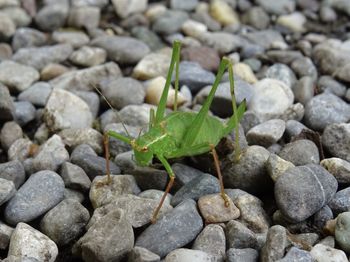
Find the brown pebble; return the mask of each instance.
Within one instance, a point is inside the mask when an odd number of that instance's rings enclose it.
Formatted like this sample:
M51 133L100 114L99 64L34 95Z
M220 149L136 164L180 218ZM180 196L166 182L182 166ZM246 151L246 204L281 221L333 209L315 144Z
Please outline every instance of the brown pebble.
M51 63L53 64L49 64L42 69L40 74L41 76L41 80L46 81L50 80L63 74L69 71L69 69L63 65L57 64Z
M182 49L181 54L183 60L192 61L192 62L196 62L201 65L201 67L207 70L215 72L218 68L220 63L220 59L219 55L217 51L211 48L202 46L203 47L189 47Z

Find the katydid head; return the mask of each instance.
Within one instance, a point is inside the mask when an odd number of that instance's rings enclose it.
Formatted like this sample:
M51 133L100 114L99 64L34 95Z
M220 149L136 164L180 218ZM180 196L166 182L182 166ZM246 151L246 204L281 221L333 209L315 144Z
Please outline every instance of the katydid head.
M153 156L153 152L151 152L147 146L138 144L137 141L139 140L135 140L135 139L131 141L131 145L133 149L135 158L136 159L136 163L141 166L149 166L152 162Z

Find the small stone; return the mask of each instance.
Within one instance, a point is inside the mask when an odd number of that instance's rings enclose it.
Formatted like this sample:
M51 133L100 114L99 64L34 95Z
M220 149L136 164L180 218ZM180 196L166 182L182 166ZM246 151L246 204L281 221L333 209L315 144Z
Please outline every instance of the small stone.
M314 214L313 219L314 225L318 228L322 230L326 225L327 221L331 220L334 218L333 213L329 206L327 205L323 207L318 211Z
M269 15L265 12L263 8L256 6L252 6L254 7L249 8L243 17L243 21L247 24L252 26L260 30L265 29L269 26L270 20L270 19Z
M0 221L0 249L3 250L7 249L10 241L10 238L14 230L15 229L7 225Z
M133 70L133 77L134 77L141 80L145 80L160 76L166 77L169 68L171 55L170 57L170 54L169 49L162 49L165 51L155 53L151 53L142 58L142 60L138 62L138 63Z
M246 38L255 44L263 48L264 49L275 49L277 46L277 49L282 49L286 49L287 46L281 33L277 31L269 29L265 30L263 30L250 32L245 34L244 37ZM283 50L283 53L287 51Z
M322 138L322 143L325 148L332 154L332 156L338 157L350 162L350 124L342 123L340 124L332 124L326 127L323 133Z
M313 77L305 76L304 76L296 82L295 86L294 84L293 92L295 96L295 101L302 103L304 105L305 105L313 98L314 94L314 88L315 84L313 79L311 78Z
M79 49L75 51L71 54L69 58L74 64L87 67L95 66L104 63L106 59L107 54L105 50L101 48L84 46Z
M81 235L84 231L84 226L88 223L90 216L88 210L78 202L74 200L66 199L61 202L51 210L45 214L40 223L40 228L42 232L55 242L58 246L62 246L68 244L75 239Z
M183 24L181 28L182 32L187 36L195 38L200 37L201 34L205 32L207 32L208 29L206 25L195 20L189 19L183 23ZM189 60L187 59L186 59L184 60Z
M331 247L332 248L336 247L335 246L335 238L332 236L328 236L323 239L319 241L319 245L320 244Z
M147 126L149 123L150 110L152 109L156 110L156 108L154 105L144 104L146 103L139 105L129 105L125 107L121 110L119 112L120 117L123 123L127 125L142 127L143 126Z
M54 31L52 35L52 40L56 43L66 44L70 44L73 48L79 48L89 43L89 38L86 34L81 31Z
M81 99L77 96L67 91L59 89L53 89L47 102L44 113L44 120L48 128L52 131L56 131L68 128L84 128L91 127L93 119L92 118L92 114L87 104Z
M294 13L279 16L276 22L276 24L284 27L296 33L302 33L306 31L305 24L307 20L303 13L298 12L294 12Z
M133 0L129 1L121 0L112 0L112 3L114 7L114 9L118 16L122 18L126 18L130 16L132 14L144 12L147 8L147 0Z
M16 190L17 189L22 185L25 180L26 177L24 168L20 161L16 160L12 161L10 161L5 163L1 163L0 166L0 178L2 179L6 179L13 182L15 186Z
M266 242L264 246L261 251L261 261L264 262L275 261L282 258L284 254L284 251L287 246L287 234L286 230L283 226L277 225L275 225L270 228L267 235Z
M66 187L73 189L81 190L85 192L89 190L91 185L91 181L82 168L69 162L64 162L62 165L60 174L64 182Z
M165 261L168 262L179 262L183 261L204 262L208 262L212 261L212 257L208 254L202 251L197 250L193 250L184 248L179 248L181 249L176 249L172 251L165 257Z
M222 172L224 183L228 188L238 188L246 191L250 193L262 192L262 190L266 190L266 188L270 187L272 182L266 172L265 165L270 154L266 149L260 146L250 146L241 152L240 162L236 163L234 161L234 153L229 156L228 162L225 166Z
M337 243L341 248L343 250L346 252L350 252L350 219L350 212L345 212L341 214L337 217L337 221L335 231L335 238L337 242Z
M189 166L179 163L175 163L171 166L176 176L176 178L174 184L174 188L176 188L178 189L189 182L193 179L204 174L203 172L199 170Z
M233 220L232 220L227 223L225 230L226 237L229 249L232 248L241 248L239 249L246 248L257 248L257 238L254 232L249 229L243 224L240 222Z
M160 261L160 257L156 254L152 252L145 248L135 246L129 254L128 257L128 262L156 262Z
M237 36L224 32L206 32L201 34L198 38L203 44L208 46L216 50L221 54L224 54L229 53L241 47L242 47L242 41L244 44L245 40L241 37Z
M310 251L312 258L319 262L327 262L331 260L331 261L340 262L347 262L348 260L344 251L326 246L322 244L317 244Z
M94 39L91 43L91 45L99 47L105 49L107 53L108 58L119 63L124 64L135 64L138 62L150 52L149 47L144 43L134 38L121 36L103 36Z
M86 144L90 146L97 154L102 154L103 152L103 136L96 130L92 128L69 128L63 130L59 133L58 134L62 139L63 143L70 148L73 149L79 145L82 144Z
M278 260L278 262L284 262L301 261L312 261L313 259L310 253L310 252L294 247L291 247L289 251L287 253L283 258Z
M39 79L39 73L35 69L30 66L23 65L12 61L4 61L0 63L0 81L4 84L9 87L11 92L20 92L24 90L30 86L34 82Z
M31 175L25 183L17 192L7 205L5 211L5 218L7 222L14 225L20 222L29 222L43 214L59 203L64 198L64 183L60 176L54 172L48 170L44 170Z
M100 12L101 12L100 8L93 6L84 6L80 7L74 7L70 9L69 16L67 22L68 25L72 27L78 28L82 28L91 29L97 28L100 20Z
M15 33L12 40L12 49L15 51L19 50L20 48L40 46L45 45L47 41L47 36L43 33L38 30L32 28L26 27L22 28L18 28Z
M257 4L263 8L264 8L265 11L271 14L280 15L289 13L294 11L296 3L292 0L282 0L277 3L273 1L269 0L257 0L256 3Z
M304 117L306 125L315 130L322 131L326 126L337 123L344 123L350 121L350 105L348 104L338 97L330 93L325 93L316 96L311 99L307 104L305 108L305 115Z
M6 179L0 178L0 206L2 205L14 196L16 192L16 189L14 183L11 181Z
M198 63L203 69L214 72L218 69L220 61L220 58L218 52L212 48L202 46L200 47L187 47L183 49L182 48L181 55L182 59L185 60Z
M151 225L144 231L141 234L136 240L135 246L140 246L146 248L162 257L163 257L176 248L182 247L191 242L203 228L203 223L201 218L197 211L195 201L189 199L184 201L171 211L166 213L164 216L158 219L156 223Z
M232 25L236 26L240 24L239 18L236 12L230 7L228 3L222 0L215 0L210 3L209 9L210 15L224 26Z
M23 137L23 133L22 129L17 123L13 121L9 121L4 124L1 130L0 137L1 145L3 149L7 151L9 149L13 142L14 142L18 139Z
M10 6L6 8L2 8L0 12L1 13L9 17L14 23L16 27L23 27L27 26L31 23L32 19L24 9L20 7L14 6Z
M31 103L27 101L20 101L14 103L15 107L15 117L16 121L20 126L24 126L30 122L35 119L36 110L32 103Z
M350 163L340 158L332 157L334 158L330 158L324 159L320 162L320 165L326 169L329 172L337 179L338 183L349 184L350 182Z
M68 199L71 200L78 201L76 202L83 203L85 201L85 197L84 194L79 191L68 188L65 188L64 196L64 200Z
M259 254L257 250L250 248L238 249L234 248L230 248L227 252L226 254L227 258L227 262L253 262L258 261Z
M46 82L37 82L31 86L20 93L18 97L18 100L23 101L27 101L37 106L44 107L49 96L52 90L52 87Z
M221 226L214 224L210 224L206 226L205 227L199 235L198 235L193 244L192 249L199 250L203 251L217 258L218 258L219 261L223 259L225 255L225 249L226 243L225 234L223 229Z
M72 252L75 255L79 255L83 260L88 262L99 261L120 261L127 256L127 255L132 249L134 245L134 235L132 227L129 221L127 220L123 211L119 209L109 213L98 220L92 225L91 225L86 234L75 243Z
M76 90L74 90L71 92L78 96L87 103L94 118L97 118L98 112L99 114L100 104L100 96L94 92L92 91Z
M330 92L334 94L339 97L341 97L345 96L346 90L347 90L345 85L335 80L333 77L329 76L321 76L318 80L317 85L318 89L323 92Z
M0 98L1 96L0 103L0 108L1 112L0 116L0 120L1 122L5 121L4 122L13 120L15 115L15 108L14 103L10 95L8 88L0 83Z
M248 65L244 63L235 63L233 67L234 75L237 76L238 76L243 80L250 84L253 84L257 82L258 81L252 70L249 65Z
M92 182L89 195L91 203L94 208L100 207L109 203L113 201L114 197L126 194L138 194L140 191L133 176L129 175L111 175L111 183L103 185L107 178L106 176L97 176Z
M337 181L333 176L320 166L313 164L291 168L290 168L276 181L274 190L277 205L285 217L286 216L290 221L297 222L302 221L314 214L330 201L336 192L338 185ZM290 196L294 196L291 199Z
M298 121L294 120L288 120L286 123L286 128L285 133L291 140L294 137L298 136L304 129L308 130L308 128L303 124Z
M65 23L68 16L69 10L69 5L64 3L64 1L61 2L63 3L58 2L55 4L50 4L46 5L39 10L35 17L35 21L39 28L45 31L53 31L57 29L62 27Z
M287 66L283 64L277 63L268 68L265 74L265 77L279 80L286 84L289 88L293 88L297 80L295 75L293 71Z
M38 128L35 133L34 136L34 140L37 141L38 144L43 144L49 137L49 131L45 123L42 123Z
M218 193L220 190L219 182L218 179L213 176L209 174L204 174L202 175L197 177L190 181L178 190L173 197L171 203L174 206L178 205L178 204L187 199L192 199L197 200L202 196L210 194Z
M6 41L8 40L15 34L16 26L14 22L8 15L0 13L0 39Z
M211 195L207 195L203 196L198 199L198 207L203 217L207 224L211 223L215 223L226 222L237 218L240 216L240 212L238 208L237 208L229 197L229 204L227 207L224 200L220 194L213 194Z
M299 166L309 164L318 164L320 160L319 153L318 149L314 142L311 141L311 140L301 139L284 145L284 146L279 153L279 156L285 160L290 162L297 166Z
M30 47L22 48L15 53L12 58L14 61L28 66L33 67L38 70L42 69L47 65L51 63L59 63L65 61L70 55L73 51L72 46L68 44L57 44L57 45L38 47ZM27 83L28 87L32 83Z
M294 96L291 90L287 85L282 82L278 80L266 78L261 80L254 85L254 93L252 99L248 105L248 109L254 111L262 121L272 119L282 114L292 105L294 100Z
M40 76L41 80L46 81L53 79L62 75L65 73L66 73L70 70L67 67L60 64L52 63L51 63L47 65L41 70Z
M14 256L24 261L30 261L26 258L35 259L33 261L41 261L54 262L58 254L58 249L56 245L50 238L43 234L39 231L24 223L19 223L16 227L12 234L9 247L8 256Z
M149 46L152 51L156 51L161 49L165 46L161 39L160 38L156 33L152 31L148 28L143 26L136 26L131 29L131 32L133 36L145 43Z
M269 120L250 129L246 135L247 140L250 145L257 144L255 145L260 145L266 147L267 147L275 143L280 139L281 139L285 129L285 123L283 120L277 119L271 119L273 120Z
M188 15L186 12L177 10L167 10L156 18L151 29L155 32L159 34L168 35L178 32L181 28L184 22L188 19Z
M301 56L293 60L291 64L291 69L300 77L307 76L311 77L314 82L317 78L318 74L317 69L312 60L308 57Z
M171 0L170 3L171 10L172 9L178 9L187 11L191 11L197 7L199 1L197 0Z
M13 54L12 49L10 45L6 43L0 43L0 60L7 60L11 59L11 58Z
M331 209L335 217L339 214L350 210L350 187L345 188L337 192L329 202L328 205Z
M138 196L140 197L157 200L158 201L160 201L163 195L164 195L164 191L153 189L147 189L149 190L142 191ZM168 193L164 201L164 205L170 205L172 196L170 193Z
M290 168L295 167L295 165L294 164L279 157L278 155L274 154L270 154L266 164L267 172L274 182L276 182L279 177L283 175L284 172Z
M27 138L19 138L13 143L11 145L8 151L8 157L10 161L14 160L18 160L22 162L30 156L30 151L33 145L33 143Z

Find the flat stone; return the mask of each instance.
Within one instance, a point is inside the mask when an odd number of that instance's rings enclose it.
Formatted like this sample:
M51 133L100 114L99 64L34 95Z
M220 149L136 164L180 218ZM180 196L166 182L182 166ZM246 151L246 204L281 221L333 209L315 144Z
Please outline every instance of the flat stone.
M346 86L342 83L336 80L333 77L325 75L319 78L317 84L318 89L322 91L323 92L330 92L334 94L339 97L344 97L347 90Z
M247 140L249 144L253 144L260 145L266 147L267 147L277 142L283 135L285 128L285 123L283 120L277 119L271 119L250 129L246 135Z
M300 261L312 261L313 259L310 253L310 252L294 247L292 247L283 258L278 260L278 262L283 262Z
M268 29L267 30L263 30L252 32L247 33L243 36L255 44L256 44L264 49L271 49L275 47L280 47L276 49L284 49L286 48L286 44L283 37L280 32L274 30ZM291 0L286 0L289 1Z
M338 191L329 202L328 205L331 209L335 217L339 214L350 210L350 187L345 187L347 188Z
M17 189L22 185L25 180L26 177L24 168L21 162L17 160L13 160L15 161L10 161L5 163L1 163L0 166L0 178L2 179L6 179L13 182L15 186L16 190Z
M254 232L249 229L243 224L235 220L232 220L227 223L225 230L226 239L227 239L228 248L241 248L239 249L246 248L257 248L257 238Z
M43 33L33 28L25 27L21 27L23 28L18 28L15 33L12 40L12 47L15 52L21 48L28 47L32 47L45 45L47 40L47 36Z
M90 216L88 210L77 201L68 199L62 201L56 206L48 212L44 216L40 223L40 227L42 232L55 242L58 246L62 246L68 244L75 239L81 235L84 231L84 227L89 222Z
M227 262L238 262L236 261L243 262L253 262L258 260L259 254L257 250L250 248L239 249L233 248L229 248L226 254L227 258Z
M56 245L50 238L43 234L39 231L24 223L19 223L16 227L12 234L9 247L8 256L14 256L20 259L20 260L27 261L26 258L31 258L36 260L33 261L41 261L54 262L58 254L58 249ZM29 246L28 243L32 243Z
M7 249L10 241L11 236L14 230L15 229L7 225L0 221L0 249L3 250Z
M203 228L203 223L201 218L197 211L195 201L189 199L183 202L171 211L167 213L154 224L150 225L136 240L135 245L143 247L157 254L161 257L163 257L176 248L182 247L191 242Z
M40 76L41 80L46 81L48 81L60 76L69 71L68 67L62 65L57 63L51 63L47 65L41 70Z
M7 60L0 63L0 81L11 89L9 90L15 92L20 92L24 90L30 86L34 82L39 79L39 75L38 71L34 68L30 66L22 65L22 64Z
M344 262L348 261L348 260L344 251L326 246L322 244L317 244L310 251L312 258L320 262L326 262L330 260L337 262Z
M84 46L79 49L75 51L70 55L69 59L75 64L80 66L89 67L98 65L104 63L106 59L107 55L106 51L103 48L93 47Z
M35 21L38 26L41 30L48 31L53 31L57 29L62 27L65 23L68 16L69 10L69 5L64 3L64 0L62 3L50 4L43 6L38 12L35 17Z
M332 124L326 127L323 133L322 138L322 143L325 148L331 153L331 155L336 157L341 158L349 162L350 160L350 124L342 123L340 124Z
M150 251L145 248L135 246L129 254L128 257L128 261L133 262L156 262L160 261L160 257L156 254Z
M5 211L5 218L8 223L14 225L20 222L29 222L43 214L59 203L64 198L64 183L59 175L52 171L44 170L31 175L25 183L17 192L7 205Z
M284 0L280 1L277 3L270 0L257 0L256 3L264 9L268 13L277 15L286 14L294 11L296 6L295 2L291 0Z
M80 7L76 7L70 8L69 17L68 15L67 23L69 26L77 28L81 28L94 29L98 27L101 15L101 9L95 6L82 6Z
M334 158L330 158L324 159L320 162L320 165L326 169L329 172L337 179L338 183L349 184L350 182L350 163L340 158L332 157Z
M270 22L270 18L263 8L256 6L252 6L254 7L249 8L243 17L243 21L244 23L252 26L260 30L265 29L269 26Z
M178 32L183 24L188 18L188 14L186 12L177 10L168 10L156 18L151 29L155 32L159 34L168 35Z
M12 121L7 121L3 126L0 133L0 137L1 145L3 149L8 150L13 142L14 142L18 139L23 137L23 133L22 129L16 122Z
M91 181L82 168L69 162L64 162L62 165L61 169L60 174L64 182L66 187L73 189L81 190L85 192L89 190L91 185Z
M237 218L240 216L240 212L238 208L237 208L229 197L229 206L225 207L225 202L220 194L212 194L203 196L198 199L198 207L202 216L207 223L215 223L226 222Z
M287 65L279 63L277 63L269 67L265 73L266 78L269 78L279 80L286 84L289 88L293 88L297 80L295 75L294 73Z
M19 94L18 99L18 100L23 101L27 101L37 106L44 107L49 96L52 90L52 88L48 83L44 82L38 82L34 84L27 88Z
M172 251L166 256L165 261L168 262L178 262L182 261L184 262L188 261L199 262L208 262L212 261L212 257L208 254L202 251L198 250L194 250L183 248L179 248L181 249L176 249Z
M52 40L56 43L66 44L70 44L75 49L88 44L90 39L89 38L84 32L80 31L59 31L59 30L52 33Z
M197 0L189 0L191 1L185 0L171 0L170 3L171 10L172 9L178 9L188 11L192 11L197 6L199 1Z
M133 0L129 1L117 0L112 0L112 3L114 7L114 9L118 16L122 18L126 18L130 16L132 14L144 12L147 8L147 0Z
M261 251L261 262L275 261L282 258L284 254L284 251L288 244L287 238L287 234L286 230L283 226L277 225L275 225L270 228L267 235L266 242L264 246Z
M337 190L338 184L335 178L322 167L314 164L308 164L310 165L300 166L288 169L275 183L275 196L277 205L285 217L294 222L301 222L315 213L319 210L331 200Z
M294 13L279 16L276 22L276 24L284 27L293 32L298 33L302 33L306 31L305 24L307 20L303 13L299 12L292 12Z

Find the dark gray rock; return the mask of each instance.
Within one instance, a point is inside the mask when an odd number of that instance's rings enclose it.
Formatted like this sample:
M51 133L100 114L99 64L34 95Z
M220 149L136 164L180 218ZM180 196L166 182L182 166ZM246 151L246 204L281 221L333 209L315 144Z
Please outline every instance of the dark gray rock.
M61 167L61 169L60 174L64 182L66 187L73 189L81 190L81 191L85 192L89 190L91 185L91 181L82 168L69 162L64 162Z
M89 30L97 28L100 20L100 12L101 12L100 8L93 6L83 6L79 7L74 7L69 10L69 15L67 20L67 24L72 27L79 28L84 28Z
M219 180L215 177L209 174L204 174L202 175L197 177L191 180L177 191L173 197L171 203L174 206L178 205L181 202L187 199L190 199L197 200L202 196L210 194L218 193L220 190Z
M43 33L36 29L23 27L16 30L12 40L12 47L14 51L16 51L21 48L28 47L32 47L45 45L45 44L47 40L47 36Z
M7 249L10 241L10 238L14 230L15 229L7 225L0 221L0 249L3 250Z
M128 256L128 262L156 262L160 261L160 257L156 254L146 249L147 248L139 247L135 246L131 251Z
M46 170L31 175L24 185L18 190L16 194L7 205L5 211L5 218L8 223L14 225L20 222L26 222L31 221L43 214L59 203L64 198L64 183L60 176L54 172Z
M183 246L191 242L203 228L203 222L197 210L195 201L189 199L183 202L171 211L167 213L154 224L150 225L145 231L143 231L136 241L135 246L140 246L146 248L162 257L163 257L171 251L175 249Z
M12 99L10 95L9 91L7 87L1 84L0 85L0 110L1 112L0 117L0 121L3 122L10 121L14 119L15 113L15 107Z
M132 227L129 221L127 220L123 211L119 209L109 213L101 218L91 225L86 234L76 242L72 249L73 254L80 256L83 260L88 262L103 261L120 261L127 256L127 255L132 249L134 245L134 235Z
M316 227L320 229L320 230L323 229L326 224L328 220L330 220L334 218L333 213L329 206L327 205L325 205L325 206L315 213L313 217L313 223Z
M246 135L247 140L250 145L260 145L266 147L268 147L278 142L282 137L284 133L285 129L285 121L278 119L272 119L255 126L248 131Z
M103 36L95 39L91 43L91 45L99 47L105 49L107 53L109 59L117 62L123 64L134 64L138 62L151 51L146 44L141 41L134 38L129 37L115 36Z
M225 230L225 233L228 245L228 248L237 248L241 249L246 248L252 248L256 249L258 244L257 243L257 237L254 232L249 229L243 224L242 223L235 220L232 220L227 223Z
M175 174L176 178L174 184L174 189L178 189L180 188L195 178L200 176L204 174L203 172L199 170L183 164L179 163L175 163L171 166Z
M46 5L42 8L38 12L35 17L35 21L39 28L45 31L53 31L57 29L62 27L65 23L68 15L69 9L69 5L64 3L64 1L62 2L57 2L57 4L50 4Z
M337 190L338 184L335 178L330 173L320 166L312 164L301 166L288 169L275 183L275 196L277 205L283 214L287 218L293 222L299 222L304 220L314 214L329 202L332 198Z
M81 235L84 231L84 227L89 222L90 216L88 210L77 201L68 199L62 201L55 207L45 214L40 223L40 227L42 232L55 242L58 246L62 246L68 244L75 239Z
M230 248L226 253L227 258L227 262L254 262L258 261L259 254L257 250L250 248L238 249L234 248Z
M14 196L16 192L16 189L14 183L11 181L6 179L0 178L0 206L6 202Z
M13 142L14 142L18 139L23 137L23 133L22 129L17 123L13 121L8 121L10 122L6 122L3 126L0 133L0 139L2 148L7 151L9 149Z
M16 121L20 126L24 126L30 122L35 119L36 110L32 103L31 103L27 101L20 101L14 103L15 107L15 117Z
M46 105L46 102L52 90L52 87L46 82L37 82L31 86L20 93L18 97L18 100L23 101L27 101L33 104L34 105L42 107Z
M250 146L245 149L242 152L239 162L235 164L234 158L234 154L230 155L228 160L224 163L224 167L222 171L225 186L228 188L236 188L244 190L250 193L254 193L261 192L272 186L272 180L268 175L266 171L265 165L270 154L266 149L260 146Z
M306 125L313 129L322 131L327 125L338 123L348 122L350 119L350 105L348 104L338 97L330 93L323 93L312 98L307 104L305 108L305 121Z
M290 262L299 261L306 262L310 262L314 261L314 260L311 255L310 252L300 249L296 247L292 247L282 259L276 260L279 262Z
M283 64L277 63L269 67L265 73L265 77L279 80L286 84L289 88L293 88L297 80L295 75L293 71L287 66Z
M24 168L21 162L17 160L13 160L15 161L10 161L6 163L1 163L0 166L0 178L6 179L12 181L17 189L22 185L25 180L25 173Z
M162 34L169 35L175 33L179 31L183 23L188 19L188 15L186 12L174 10L168 10L158 17L157 17L152 26L152 30L157 33Z
M322 143L326 150L328 150L332 155L343 159L349 162L350 162L350 124L340 123L342 124L333 124L326 127L323 133L322 138Z
M36 68L38 70L42 69L47 65L51 63L59 63L65 61L70 55L73 51L72 46L68 44L57 44L57 45L38 47L32 47L22 48L15 53L12 57L14 61Z
M339 214L350 210L350 187L348 187L346 188L341 190L336 193L333 198L329 201L328 205L331 209L335 217Z
M305 76L298 80L294 86L293 91L295 98L296 101L301 103L304 105L305 105L313 98L315 85L314 80L309 76Z
M286 230L283 226L277 225L275 225L270 228L268 232L265 244L261 251L261 256L260 258L262 262L270 262L275 261L282 258L284 254L284 251L288 244L287 238L287 234Z
M293 12L295 10L296 6L295 2L292 0L282 0L278 2L277 3L271 0L257 0L254 2L260 6L267 12L271 14L279 15L286 14Z
M337 179L338 183L346 184L350 184L350 162L344 160L339 158L327 158L322 160L320 164Z
M278 155L285 160L290 162L297 166L299 166L309 164L318 164L320 161L319 152L317 147L314 142L311 141L311 140L302 139L286 144L281 150Z

